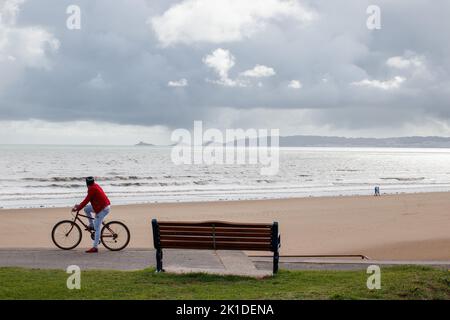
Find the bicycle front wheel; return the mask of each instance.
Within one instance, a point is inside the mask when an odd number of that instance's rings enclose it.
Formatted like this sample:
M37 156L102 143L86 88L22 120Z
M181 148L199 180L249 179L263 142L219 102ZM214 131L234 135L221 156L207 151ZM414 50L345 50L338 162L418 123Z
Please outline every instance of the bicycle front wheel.
M130 233L126 225L121 222L117 221L112 221L104 225L101 232L101 241L104 246L108 249L112 251L119 251L125 248L128 244L130 240Z
M59 248L65 250L69 250L73 249L78 246L81 241L82 237L82 233L80 228L77 224L70 220L63 220L55 225L52 231L52 239L55 245Z

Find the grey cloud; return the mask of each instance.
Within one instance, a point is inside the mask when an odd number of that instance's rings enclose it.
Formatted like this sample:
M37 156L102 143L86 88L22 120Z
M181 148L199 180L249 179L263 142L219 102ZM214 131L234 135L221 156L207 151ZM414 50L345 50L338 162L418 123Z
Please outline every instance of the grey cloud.
M149 17L159 16L175 2L134 0L132 5L127 1L60 1L43 0L25 2L21 7L17 22L18 27L38 25L54 35L61 42L58 51L50 56L51 69L26 68L17 80L7 83L0 92L0 120L23 120L34 118L52 121L97 120L126 124L177 126L190 126L194 119L213 119L215 108L229 108L243 110L255 108L278 109L310 109L316 115L310 119L319 126L326 124L336 128L358 129L362 127L377 129L413 123L422 117L433 117L448 122L450 118L450 43L445 32L450 29L450 22L447 18L450 2L437 1L432 5L426 1L418 0L378 1L382 15L382 30L370 32L366 27L366 9L371 1L303 1L319 15L314 22L306 26L290 19L275 21L246 39L222 44L203 42L162 47L148 22ZM220 47L229 50L236 58L236 64L229 72L229 77L234 80L243 72L259 64L272 67L277 73L270 77L250 80L251 87L225 87L204 80L218 76L202 62L203 57ZM415 74L410 70L399 70L386 65L387 58L401 56L408 50L426 58L427 74ZM351 83L366 79L382 81L403 75L407 80L397 89L387 91L375 88L355 87ZM78 4L82 10L82 31L70 31L65 28L65 8L70 4ZM190 86L182 87L169 87L167 82L186 78ZM287 84L293 79L298 79L302 84L301 90L292 90ZM85 85L100 74L105 86ZM329 79L326 83L321 80L325 77ZM261 80L263 87L256 86Z

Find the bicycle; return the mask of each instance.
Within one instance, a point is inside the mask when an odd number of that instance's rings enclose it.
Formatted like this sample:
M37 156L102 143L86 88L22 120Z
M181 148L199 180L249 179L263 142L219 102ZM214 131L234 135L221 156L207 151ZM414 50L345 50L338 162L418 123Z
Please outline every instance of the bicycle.
M85 215L81 215L78 210L73 220L62 220L55 225L52 230L52 240L57 247L64 250L70 250L76 248L80 243L82 239L82 232L80 226L76 223L77 221L82 224L85 230L89 232L92 240L94 240L95 234L95 230L91 230L88 224L84 223L80 217L85 217L92 220L95 219ZM125 248L128 244L130 240L130 233L128 227L123 223L119 221L112 221L105 223L103 220L102 224L103 226L101 230L100 243L104 245L108 249L112 251L119 251Z

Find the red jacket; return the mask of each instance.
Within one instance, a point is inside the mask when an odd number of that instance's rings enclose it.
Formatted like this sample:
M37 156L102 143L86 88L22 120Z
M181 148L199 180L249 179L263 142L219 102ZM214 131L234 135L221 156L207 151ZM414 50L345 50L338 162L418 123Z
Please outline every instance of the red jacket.
M98 184L94 183L94 184L88 187L88 193L85 199L77 206L77 210L81 210L90 202L92 206L95 213L99 213L100 212L105 208L110 205L110 201L102 189Z

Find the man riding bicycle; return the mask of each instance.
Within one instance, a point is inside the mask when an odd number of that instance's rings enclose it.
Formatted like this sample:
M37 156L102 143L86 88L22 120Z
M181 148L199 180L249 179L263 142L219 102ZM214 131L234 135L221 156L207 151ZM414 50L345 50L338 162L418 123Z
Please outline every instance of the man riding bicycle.
M103 219L109 214L110 210L110 201L106 195L101 187L96 183L94 177L86 177L86 184L88 188L88 193L86 197L80 204L76 205L72 208L72 212L79 211L84 208L84 211L89 218L89 226L90 230L95 230L95 236L93 246L92 248L86 251L86 253L97 253L100 240L100 233L102 225ZM95 218L92 217L92 212L96 213L95 214Z

